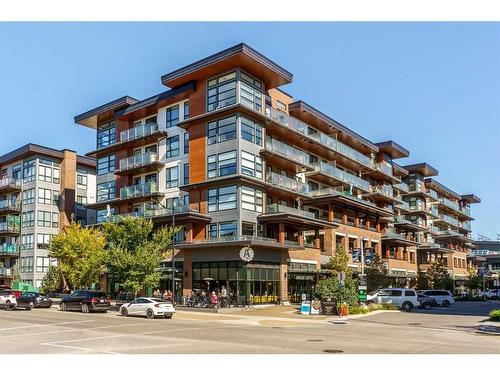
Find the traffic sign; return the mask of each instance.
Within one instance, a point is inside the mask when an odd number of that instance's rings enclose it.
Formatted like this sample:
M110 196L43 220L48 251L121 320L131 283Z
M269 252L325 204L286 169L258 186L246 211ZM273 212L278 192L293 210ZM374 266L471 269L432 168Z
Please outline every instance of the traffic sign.
M367 297L366 290L360 290L362 289L358 290L358 299L361 301L366 301L367 299Z

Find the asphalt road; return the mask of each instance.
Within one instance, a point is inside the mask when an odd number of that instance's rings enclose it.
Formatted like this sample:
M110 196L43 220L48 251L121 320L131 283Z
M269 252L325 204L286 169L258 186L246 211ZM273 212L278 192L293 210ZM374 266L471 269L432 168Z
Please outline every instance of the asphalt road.
M321 317L307 318L294 315L292 310L279 310L274 314L272 310L235 314L207 314L188 312L178 312L172 320L162 319L148 320L144 318L122 317L113 312L86 314L75 312L61 312L55 308L47 309L0 311L0 336L6 345L1 345L0 354L19 353L35 354L40 353L79 353L143 353L180 354L215 353L219 354L298 353L463 353L500 353L500 337L476 333L477 325L493 325L485 320L485 313L494 308L500 308L500 302L490 303L459 303L448 309L438 308L425 312L384 312L342 322L335 319Z

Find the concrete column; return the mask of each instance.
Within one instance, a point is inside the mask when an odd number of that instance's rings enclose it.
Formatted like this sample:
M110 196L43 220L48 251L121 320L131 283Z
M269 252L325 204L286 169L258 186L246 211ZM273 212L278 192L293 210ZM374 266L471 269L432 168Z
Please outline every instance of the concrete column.
M334 211L332 205L329 205L329 210L328 219L331 223L332 222L334 221Z
M282 304L287 304L289 303L288 298L288 268L287 264L288 258L288 251L287 249L283 249L281 254L280 273L280 299Z
M343 224L347 224L347 214L345 209L344 208L342 218L342 222Z
M316 249L320 249L321 248L320 235L319 231L317 228L315 231L314 246Z
M70 224L71 218L76 212L76 180L77 158L76 152L69 150L63 150L64 156L60 166L60 199L59 210L60 214L59 225L61 229Z
M192 242L193 238L193 227L191 222L190 222L186 224L186 242Z
M286 237L285 224L283 223L279 223L278 228L278 242L281 243L285 243Z
M192 250L183 250L183 259L184 257L183 264L183 296L188 296L190 292L192 289Z
M298 240L298 245L300 246L304 246L304 231L301 229L298 230L297 242Z

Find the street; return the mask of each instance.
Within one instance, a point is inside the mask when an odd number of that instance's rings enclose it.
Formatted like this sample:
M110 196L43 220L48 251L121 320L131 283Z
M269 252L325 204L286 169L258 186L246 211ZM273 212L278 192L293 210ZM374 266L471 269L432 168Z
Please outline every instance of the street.
M6 345L2 345L1 354L16 353L153 353L169 354L198 353L240 354L247 353L317 353L500 353L500 336L492 336L476 333L476 325L495 325L485 320L488 311L500 306L499 302L476 303L460 302L448 309L436 308L429 311L416 311L411 313L385 312L359 317L342 322L336 317L304 317L294 313L294 308L275 307L252 311L223 314L179 311L172 320L162 319L148 320L144 318L121 317L116 312L85 314L74 312L60 312L57 308L7 311L0 310L0 333Z

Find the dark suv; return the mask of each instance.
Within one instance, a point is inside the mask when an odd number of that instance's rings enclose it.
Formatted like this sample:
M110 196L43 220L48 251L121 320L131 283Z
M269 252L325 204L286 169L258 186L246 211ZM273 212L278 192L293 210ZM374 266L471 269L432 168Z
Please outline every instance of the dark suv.
M99 311L107 312L110 306L110 302L105 292L104 291L84 290L77 290L70 295L62 298L60 305L60 310L65 311L80 311L84 313Z

